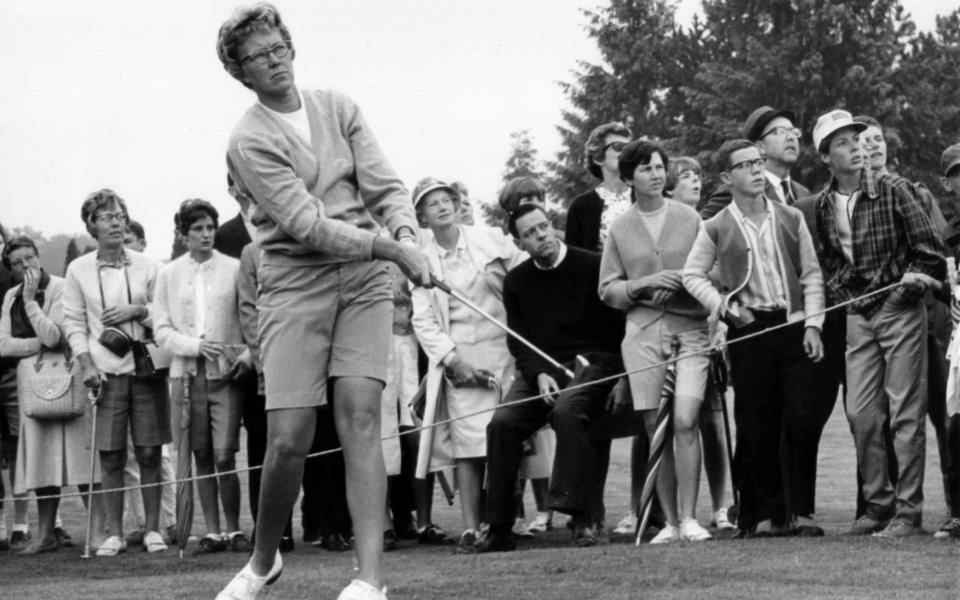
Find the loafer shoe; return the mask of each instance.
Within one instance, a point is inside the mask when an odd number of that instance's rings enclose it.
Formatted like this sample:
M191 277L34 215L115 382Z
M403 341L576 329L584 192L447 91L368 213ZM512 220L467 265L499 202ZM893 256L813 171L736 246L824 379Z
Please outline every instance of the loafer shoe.
M851 535L869 535L880 531L886 528L889 522L882 520L878 520L865 515L857 519L853 524L851 528L847 533Z
M254 574L248 562L244 567L216 597L216 600L254 600L262 588L275 582L281 575L283 568L283 563L279 550L275 556L274 563L267 575L261 576Z
M54 534L59 546L66 548L71 548L76 547L76 543L75 543L70 535L64 528L60 527L55 527Z
M231 552L240 553L249 553L253 551L253 544L248 536L241 532L232 533L229 538L228 547Z
M126 551L127 547L126 542L116 535L108 537L96 552L96 556L101 557L112 557L117 555Z
M142 543L145 551L150 553L154 553L166 551L168 547L160 533L156 531L151 531L145 535Z
M872 537L887 539L896 539L920 534L924 532L921 527L905 519L899 518L895 518L882 530L874 533Z
M950 517L944 523L933 535L933 537L938 539L953 538L960 538L960 518Z
M192 553L193 556L198 556L222 552L227 549L227 545L222 538L214 538L209 536L205 536L199 541L198 546Z

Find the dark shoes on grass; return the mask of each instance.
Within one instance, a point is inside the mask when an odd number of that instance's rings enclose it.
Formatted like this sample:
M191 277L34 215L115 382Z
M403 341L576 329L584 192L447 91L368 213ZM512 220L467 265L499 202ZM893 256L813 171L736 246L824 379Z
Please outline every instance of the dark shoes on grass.
M454 543L453 539L437 525L431 523L421 529L418 529L416 535L419 543L426 545L450 545Z
M220 538L215 539L206 535L198 542L198 548L193 551L192 556L198 556L222 552L227 549L227 544Z

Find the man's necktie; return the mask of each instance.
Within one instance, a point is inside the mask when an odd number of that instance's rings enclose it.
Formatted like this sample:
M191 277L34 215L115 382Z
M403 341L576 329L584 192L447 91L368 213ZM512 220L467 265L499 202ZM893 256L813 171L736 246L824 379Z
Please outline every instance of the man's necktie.
M788 179L783 179L781 182L781 186L783 193L784 202L788 205L792 205L796 203L796 199L794 196Z

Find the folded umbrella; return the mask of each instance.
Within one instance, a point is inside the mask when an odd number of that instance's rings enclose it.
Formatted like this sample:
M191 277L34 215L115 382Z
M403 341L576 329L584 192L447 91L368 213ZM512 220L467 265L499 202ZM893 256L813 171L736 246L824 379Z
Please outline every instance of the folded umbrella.
M639 523L636 535L636 545L640 545L641 537L647 526L665 444L672 443L672 419L677 369L676 360L679 355L681 345L678 337L674 336L671 345L671 360L667 366L663 386L657 411L654 431L650 441L650 449L645 478L638 507L638 511L642 516Z
M177 459L176 514L176 523L177 543L179 547L179 558L183 558L184 550L188 542L194 516L194 506L192 472L192 455L190 443L191 400L192 376L185 373L181 380L182 386L182 401L178 424L179 435L177 446L178 455Z

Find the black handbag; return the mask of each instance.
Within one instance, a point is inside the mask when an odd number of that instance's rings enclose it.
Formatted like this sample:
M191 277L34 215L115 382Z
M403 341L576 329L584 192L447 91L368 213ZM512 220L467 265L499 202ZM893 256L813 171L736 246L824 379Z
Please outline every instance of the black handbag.
M106 326L98 339L99 343L116 356L121 357L132 351L134 362L134 375L138 378L147 378L156 376L156 370L151 356L144 341L134 339L128 334L117 326ZM127 268L124 266L124 276L126 284L128 303L133 304L131 289ZM106 311L106 303L98 268L98 283L102 307Z

